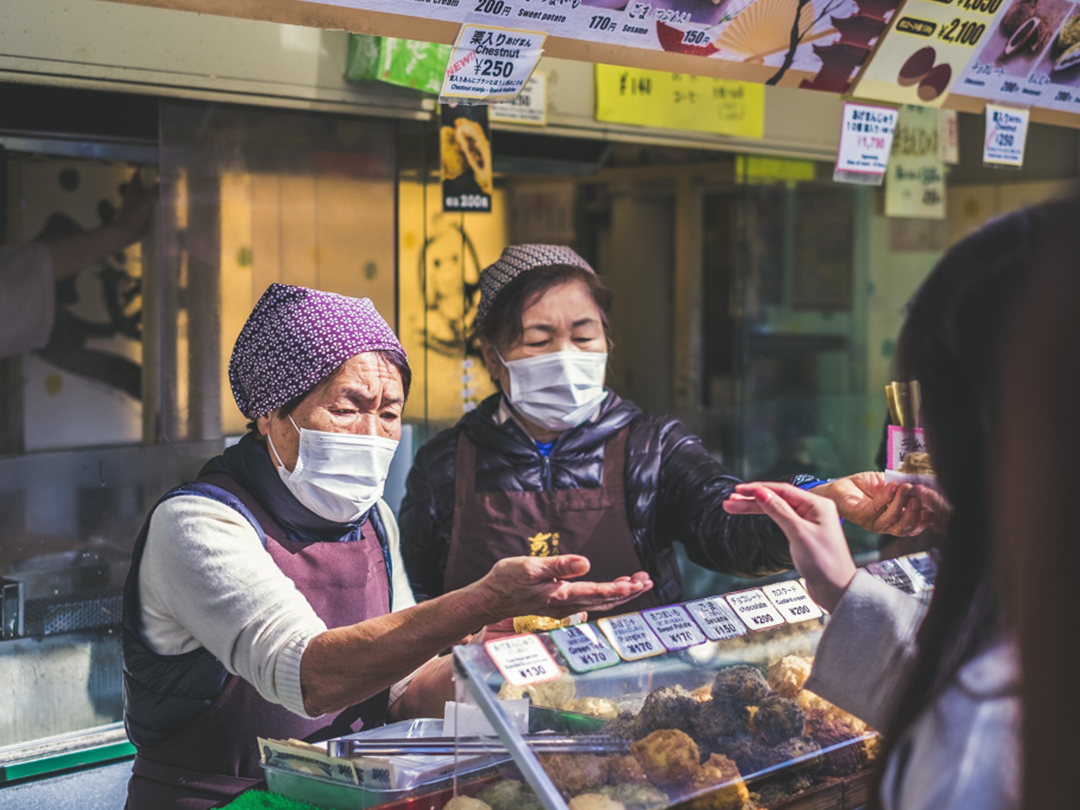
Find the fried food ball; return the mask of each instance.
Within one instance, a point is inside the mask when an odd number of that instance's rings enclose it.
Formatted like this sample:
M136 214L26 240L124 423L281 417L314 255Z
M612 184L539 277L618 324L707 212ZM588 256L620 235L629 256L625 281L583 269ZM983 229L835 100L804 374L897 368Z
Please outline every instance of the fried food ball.
M799 695L797 701L806 714L808 727L815 723L839 723L848 727L852 734L859 735L866 733L870 729L866 723L813 693L804 689Z
M569 711L609 720L617 718L620 713L618 704L608 698L584 697L569 701L562 707L564 711Z
M802 689L811 672L813 660L793 655L785 657L773 662L768 669L768 684L771 689L786 699L795 699Z
M684 732L676 729L664 729L653 732L644 738L632 744L631 751L650 781L662 787L684 784L692 779L697 770L700 759L698 747L692 738Z
M691 691L690 695L700 702L712 701L712 684L707 683Z
M602 733L616 739L634 740L644 736L640 731L641 727L638 716L631 712L623 711L615 718L607 722L602 729Z
M757 705L771 692L765 677L759 668L747 665L738 665L721 669L715 678L712 689L713 702L722 710L732 713L736 713L748 706Z
M486 803L494 810L516 810L519 806L524 793L532 793L518 780L503 780L492 785L477 794L477 798Z
M810 757L792 767L797 770L813 773L821 769L823 760L819 757L812 756L820 752L820 746L810 737L804 736L791 738L769 749L766 755L766 760L770 766L782 765L804 757Z
M714 751L726 756L735 762L741 774L750 775L762 770L769 766L769 749L764 743L747 735L738 735L717 739L714 744Z
M606 783L608 774L608 758L590 754L546 754L539 757L540 763L556 787L570 795L574 795L600 787Z
M620 802L611 797L598 793L583 793L571 799L568 803L570 810L626 810L624 805Z
M713 740L737 733L743 724L741 717L729 715L711 701L699 703L696 713L691 717L689 725L689 732L701 746L711 750Z
M670 801L667 794L651 786L644 784L624 784L604 786L598 789L598 793L609 796L622 804L628 810L663 810L669 806Z
M765 783L756 786L760 806L767 807L778 803L784 799L810 789L814 784L810 777L802 773L795 773L766 781Z
M516 687L508 682L503 684L498 694L499 700L512 700L528 696L533 705L558 709L568 702L574 700L576 693L575 681L567 669L560 667L562 674L558 679L543 683L533 684L523 687Z
M631 755L609 757L608 764L608 781L611 786L644 784L648 781L645 773L638 761Z
M664 686L653 691L646 698L639 714L640 730L647 733L664 729L687 729L691 721L700 710L700 704L682 686Z
M698 795L682 806L687 810L739 810L749 799L749 792L735 763L728 757L713 753L705 762L700 765L689 786L689 793Z
M760 733L770 745L777 745L790 738L803 736L806 719L805 714L796 702L774 694L768 696L762 700L753 716L752 722L754 729Z
M823 776L840 777L852 775L867 766L869 757L866 745L859 735L854 735L841 723L822 723L815 730L813 739L824 751L821 772Z
M491 806L481 800L463 795L457 795L445 804L443 810L491 810Z

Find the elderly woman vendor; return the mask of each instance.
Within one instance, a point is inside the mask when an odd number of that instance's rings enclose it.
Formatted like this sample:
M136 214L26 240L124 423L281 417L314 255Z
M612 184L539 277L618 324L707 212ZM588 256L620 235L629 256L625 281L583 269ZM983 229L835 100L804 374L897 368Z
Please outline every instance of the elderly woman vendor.
M481 297L474 326L488 371L500 391L420 449L410 474L400 516L403 555L416 599L432 598L481 579L496 560L512 555L580 553L592 560L591 576L604 581L645 569L657 586L626 606L634 610L680 600L682 588L673 544L683 542L692 561L715 570L759 577L792 566L784 533L764 517L726 514L722 504L740 482L676 418L645 413L604 386L611 339L608 318L612 295L585 260L565 246L521 245L506 248L498 261L480 274ZM887 486L881 473L865 473L827 483L804 475L791 482L834 500L841 516L878 533L910 534L922 530L927 515L909 485Z
M440 711L451 694L448 659L428 660L479 627L521 614L565 615L579 610L608 609L652 587L645 573L608 583L564 582L588 571L588 561L579 556L548 560L520 557L504 560L467 587L416 606L401 563L395 519L380 497L399 434L411 376L403 348L369 301L276 284L260 298L237 340L228 369L235 399L253 428L240 442L206 464L196 481L169 492L154 508L136 542L124 600L123 626L125 723L137 750L127 799L130 810L177 807L198 810L219 804L260 781L256 737L322 739L381 724L387 717Z

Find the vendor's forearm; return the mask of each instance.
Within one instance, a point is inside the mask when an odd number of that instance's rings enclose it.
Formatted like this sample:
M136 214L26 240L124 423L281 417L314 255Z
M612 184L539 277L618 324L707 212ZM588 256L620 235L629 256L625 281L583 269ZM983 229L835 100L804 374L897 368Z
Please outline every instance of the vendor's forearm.
M137 239L139 233L111 224L75 235L49 240L48 245L51 256L55 281L59 282L76 274L87 267L122 249Z
M313 638L304 652L300 672L305 708L311 716L329 713L366 700L405 677L441 651L482 626L502 617L493 615L481 585L477 584L455 591L408 609L346 627L328 630Z

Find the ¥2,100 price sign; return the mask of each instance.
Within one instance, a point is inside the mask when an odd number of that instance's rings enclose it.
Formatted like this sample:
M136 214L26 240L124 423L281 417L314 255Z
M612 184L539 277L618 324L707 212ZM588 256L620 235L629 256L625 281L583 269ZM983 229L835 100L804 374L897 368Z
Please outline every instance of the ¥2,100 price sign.
M488 26L466 24L461 29L449 57L440 98L442 100L483 104L512 100L520 94L538 64L546 37L545 33Z
M533 635L520 635L485 642L485 650L504 678L513 686L522 687L559 678L561 673L555 661L540 639Z

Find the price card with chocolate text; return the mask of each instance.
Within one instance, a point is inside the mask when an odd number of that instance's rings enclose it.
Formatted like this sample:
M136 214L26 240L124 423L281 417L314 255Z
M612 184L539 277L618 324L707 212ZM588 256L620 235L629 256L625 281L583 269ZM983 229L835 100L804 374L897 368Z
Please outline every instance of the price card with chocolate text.
M748 632L746 627L723 597L715 596L686 603L685 606L709 639L713 641L727 639L744 635Z
M485 104L511 100L519 95L533 73L542 54L546 33L481 25L467 24L462 26L451 51L446 70L440 99L466 104Z
M588 624L581 625L555 629L549 634L552 640L574 672L582 673L619 664L619 657L595 628Z
M507 637L486 642L485 649L491 659L508 683L519 687L557 679L562 674L556 662L538 637L530 634Z
M707 638L684 607L676 604L663 607L649 609L642 612L644 619L660 638L669 651L682 650L705 642Z
M602 618L596 623L621 657L629 662L665 653L667 649L638 612L619 616Z
M753 631L759 631L785 624L785 620L761 589L752 589L725 595L726 600L746 626Z
M794 623L819 618L823 615L821 610L808 594L800 583L796 581L785 581L764 585L762 589L776 608L789 623Z

